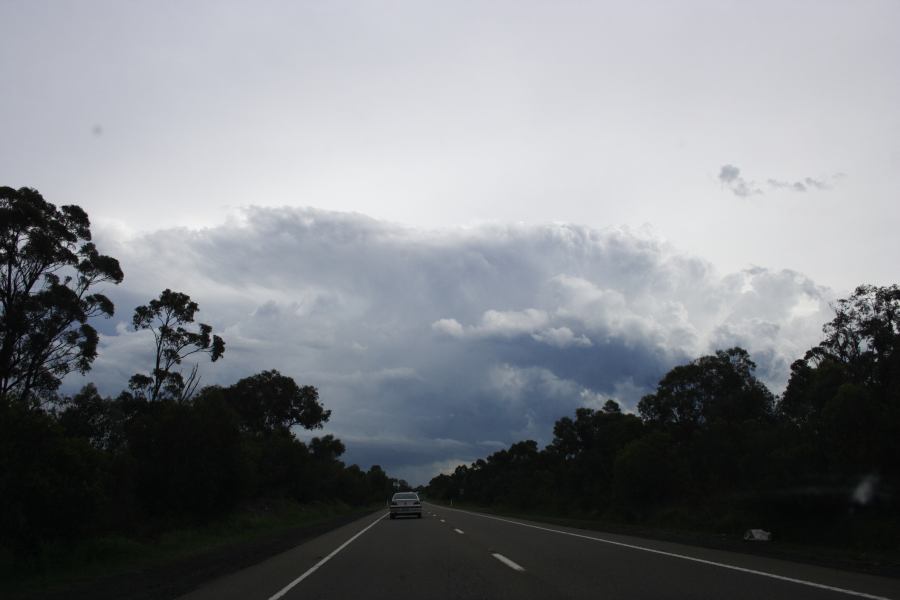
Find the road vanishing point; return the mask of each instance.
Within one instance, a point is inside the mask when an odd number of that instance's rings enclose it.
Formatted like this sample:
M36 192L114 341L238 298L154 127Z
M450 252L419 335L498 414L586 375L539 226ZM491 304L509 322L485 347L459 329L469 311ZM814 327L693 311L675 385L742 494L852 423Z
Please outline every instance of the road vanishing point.
M210 582L181 598L186 600L415 599L717 599L730 600L791 599L900 599L900 580L758 556L539 523L425 504L422 519L388 519L387 511L375 513L309 541L255 565Z

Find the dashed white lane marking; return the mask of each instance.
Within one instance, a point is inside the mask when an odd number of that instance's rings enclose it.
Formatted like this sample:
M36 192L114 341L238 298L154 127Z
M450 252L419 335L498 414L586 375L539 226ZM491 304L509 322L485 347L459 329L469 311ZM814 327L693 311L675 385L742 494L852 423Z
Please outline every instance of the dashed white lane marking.
M516 571L522 572L526 570L525 569L513 561L499 553L492 553L493 557L502 563Z
M475 516L539 530L585 539L646 552L690 561L784 581L873 600L891 600L890 598L865 593L775 574L689 556L611 540L544 527L519 522L478 513L450 508L446 509L461 512ZM506 562L500 555L494 554L496 559Z
M454 528L454 531L459 534L463 534L464 532L461 530L457 528Z
M443 519L440 520L441 523L445 523L446 521Z
M375 525L390 513L386 513L381 516L342 544L336 549L322 559L301 575L267 600L277 600L283 596L293 588L313 573L356 539Z

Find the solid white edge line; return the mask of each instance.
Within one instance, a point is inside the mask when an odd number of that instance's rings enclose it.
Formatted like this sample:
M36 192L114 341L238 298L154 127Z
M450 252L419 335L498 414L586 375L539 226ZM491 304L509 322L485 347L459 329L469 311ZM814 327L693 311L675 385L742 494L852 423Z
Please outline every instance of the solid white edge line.
M463 534L465 533L461 530L457 528L453 528L455 529L453 530L459 534Z
M609 544L695 562L779 580L874 600L893 600L889 598L837 587L737 566L689 556L611 540L544 527L529 524L478 513L457 509L444 507L445 509L452 510L480 517L531 528Z
M268 599L269 600L277 600L280 598L326 563L343 549L364 533L375 525L390 513L385 513L373 522L347 540L336 549L322 559L301 575Z
M492 553L493 557L502 563L516 571L523 572L526 570L521 566L501 554L497 553Z

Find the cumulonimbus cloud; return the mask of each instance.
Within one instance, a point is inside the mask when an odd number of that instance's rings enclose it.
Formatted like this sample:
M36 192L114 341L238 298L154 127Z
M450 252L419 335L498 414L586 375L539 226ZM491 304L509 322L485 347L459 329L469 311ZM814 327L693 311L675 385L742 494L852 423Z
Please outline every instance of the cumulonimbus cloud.
M703 259L688 255L653 237L623 229L596 229L569 224L492 226L429 232L382 222L362 216L309 209L250 208L224 225L200 230L170 229L130 238L99 227L95 237L100 249L120 259L127 278L120 288L109 290L118 308L114 321L101 324L100 354L88 378L108 394L120 392L131 373L149 367L151 341L128 327L131 309L168 287L187 293L200 304L200 316L228 343L223 361L201 365L203 384L228 383L261 370L275 368L304 384L316 385L333 416L326 431L347 440L347 460L421 478L430 470L477 458L502 445L527 437L548 443L554 421L581 406L599 407L609 397L631 410L669 368L709 351L738 344L747 348L759 365L759 375L777 392L785 383L791 363L819 339L833 294L797 272L756 268L722 275ZM75 376L66 382L70 391L86 381Z

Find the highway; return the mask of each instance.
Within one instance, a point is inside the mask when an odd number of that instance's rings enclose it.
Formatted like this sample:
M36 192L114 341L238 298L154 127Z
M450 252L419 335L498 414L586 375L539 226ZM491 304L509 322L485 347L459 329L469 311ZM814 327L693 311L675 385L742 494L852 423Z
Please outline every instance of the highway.
M387 511L376 513L321 536L256 565L211 582L182 598L192 600L398 599L403 598L438 599L731 599L900 599L900 581L756 556L486 515L426 504L423 519L387 519Z

